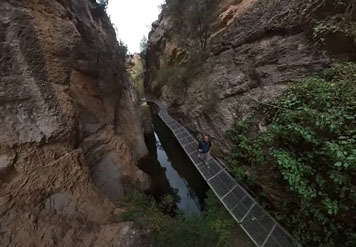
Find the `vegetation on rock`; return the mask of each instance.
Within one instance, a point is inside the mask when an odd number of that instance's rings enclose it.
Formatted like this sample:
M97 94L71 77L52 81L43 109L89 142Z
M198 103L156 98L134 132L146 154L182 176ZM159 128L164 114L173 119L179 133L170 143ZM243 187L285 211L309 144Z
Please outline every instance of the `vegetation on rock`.
M185 213L176 211L175 206L176 201L173 197L168 195L163 198L161 203L157 203L153 198L137 191L128 190L126 194L125 204L127 211L121 215L121 221L133 221L138 228L148 229L150 233L150 237L153 244L158 247L174 246L216 247L231 246L232 233L233 227L238 227L234 221L216 198L214 194L210 191L206 200L207 210L203 215Z
M110 0L96 0L96 2L97 4L105 9L107 8L109 1Z
M356 174L356 65L352 63L342 63L334 66L319 76L311 77L294 83L287 92L267 105L261 104L249 118L236 124L235 128L229 131L234 145L233 150L228 160L231 171L239 178L260 189L262 196L270 197L273 191L284 191L283 198L275 207L275 216L287 225L293 234L303 246L356 246L356 182L354 178ZM252 119L263 118L267 131L259 131L257 124Z
M208 41L212 31L211 26L216 18L216 7L219 1L215 0L166 0L165 4L162 6L163 12L170 16L170 20L173 34L179 40L176 40L179 46L184 48L179 54L175 54L174 60L168 61L160 69L157 75L157 79L160 83L161 86L166 85L172 85L185 94L188 87L190 79L199 72L199 70L208 56L207 54L208 50Z
M356 40L356 23L355 19L356 1L354 0L324 0L320 2L320 6L328 9L328 12L334 13L334 15L320 16L316 16L316 22L313 28L313 38L316 43L321 47L326 48L328 51L340 53L341 52L345 52L349 50L353 47ZM338 45L343 42L342 46Z
M196 49L198 46L200 54L206 51L208 39L210 36L210 27L216 17L214 16L214 12L218 3L218 0L166 0L166 2L162 9L166 9L172 17L175 28L176 26L175 32L179 33L182 32L189 35L188 40L185 34L184 36L184 42L186 42L188 46L193 45ZM192 45L187 43L192 42Z
M139 98L145 97L144 96L144 84L143 80L144 76L144 66L143 61L140 55L136 54L134 54L130 60L129 62L131 67L128 70L128 71L138 93Z
M231 124L231 115L236 114L246 117L255 103L250 98L259 98L263 102L284 92L290 80L324 70L335 60L355 61L356 27L356 0L250 1L234 2L236 8L229 7L226 11L228 25L220 22L213 10L219 8L209 4L205 12L207 24L202 25L209 33L216 28L224 27L213 34L205 46L203 32L195 32L191 30L200 30L193 19L197 18L199 23L200 11L208 1L166 0L163 14L162 29L157 28L157 34L152 36L152 48L148 50L150 57L147 61L152 92L156 92L169 106L177 112L185 124L200 132L208 131L213 137L230 147L221 131ZM283 223L303 246L356 246L356 184L353 178L356 174L356 99L355 79L356 64L350 63L339 63L321 74L295 82L287 92L267 104L263 103L243 121L238 122L230 134L234 145L229 160L230 170L237 177L247 183L258 193L277 219ZM204 58L195 63L197 70L189 62L190 58ZM218 99L217 107L211 106L212 99ZM164 29L164 39L157 39L161 33ZM210 90L215 93L217 97L209 97ZM197 11L195 17L191 16L192 9ZM176 54L186 53L183 59ZM180 94L183 89L188 93Z
M140 54L143 58L144 57L147 51L148 45L148 41L146 36L143 36L143 37L140 42Z

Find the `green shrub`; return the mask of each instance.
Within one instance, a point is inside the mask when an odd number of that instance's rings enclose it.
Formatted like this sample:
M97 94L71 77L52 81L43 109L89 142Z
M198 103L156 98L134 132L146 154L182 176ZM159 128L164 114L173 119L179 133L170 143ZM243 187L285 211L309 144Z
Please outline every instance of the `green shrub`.
M96 3L101 7L104 9L106 9L108 5L109 0L96 0Z
M144 95L144 65L141 56L132 56L134 57L130 60L133 65L134 66L129 69L128 70L129 74L137 90L139 98L142 98Z
M148 47L148 41L146 36L143 36L143 37L140 42L140 53L141 57L144 57L146 55Z
M319 5L325 7L326 11L329 11L329 13L323 16L318 20L313 29L313 37L316 43L320 46L325 46L328 42L335 42L335 38L339 40L342 36L344 43L347 39L352 44L356 39L356 23L354 18L356 7L356 0L323 0L323 4Z
M100 17L100 18L105 17L107 18L107 14L106 12L109 2L109 0L92 0L92 2L96 3L95 16Z
M207 50L208 40L211 34L211 26L216 19L217 15L216 9L219 1L215 0L167 0L163 7L169 14L173 23L174 32L180 34L182 38L181 42L187 44L192 43L192 52L197 50L201 53L203 53Z
M280 211L275 215L285 223L302 245L307 246L356 246L356 223L355 219L356 195L356 65L352 63L345 63L336 65L318 77L313 77L297 82L283 95L272 102L273 107L262 105L257 108L255 114L248 119L238 123L229 133L234 143L234 147L228 161L231 170L238 178L251 183L251 175L253 182L258 178L260 183L268 184L268 188L277 189L287 197L276 209ZM265 123L268 127L266 132L259 132L253 121L254 116L265 116ZM264 191L267 196L269 191Z
M231 232L237 225L213 194L214 193L210 192L207 201L208 211L204 214L199 214L185 213L176 211L174 216L172 216L172 211L175 207L176 199L170 196L165 196L160 205L154 199L139 192L130 190L126 193L125 204L127 211L120 216L120 221L133 221L136 227L142 228L150 230L152 239L154 246L160 247L164 247L168 246L173 247L177 246L198 247L217 247L230 246L231 242Z
M175 87L177 93L181 92L185 93L189 85L188 82L189 82L189 78L187 78L187 74L186 71L187 69L182 66L176 65L168 65L161 68L160 69L157 73L156 79L159 83L160 87L163 87L164 85L168 85L172 87Z

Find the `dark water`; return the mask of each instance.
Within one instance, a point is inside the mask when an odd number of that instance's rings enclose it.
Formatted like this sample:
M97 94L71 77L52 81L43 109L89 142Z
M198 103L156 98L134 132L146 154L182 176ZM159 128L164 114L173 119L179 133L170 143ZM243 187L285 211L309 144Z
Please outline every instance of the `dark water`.
M154 189L150 192L158 201L165 194L177 195L180 199L176 206L181 210L187 212L194 212L201 213L204 209L204 201L209 188L207 184L190 160L170 130L159 117L153 115L153 122L155 133L146 137L146 142L150 152L150 159L140 164L140 168L152 176ZM239 226L232 229L232 246L245 247L252 247L256 246L252 242Z
M181 210L191 212L201 212L204 208L204 200L209 187L189 159L169 128L157 116L153 116L154 134L146 137L146 141L150 150L150 154L151 160L140 165L140 168L150 175L153 179L154 187L151 193L156 199L160 199L165 194L177 195L180 199L176 206Z

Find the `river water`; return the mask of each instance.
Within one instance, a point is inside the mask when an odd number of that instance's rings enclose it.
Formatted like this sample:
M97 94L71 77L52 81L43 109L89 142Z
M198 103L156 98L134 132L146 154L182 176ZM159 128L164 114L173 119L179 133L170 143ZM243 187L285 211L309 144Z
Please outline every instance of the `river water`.
M187 212L192 212L199 213L203 211L204 207L204 200L209 187L194 166L170 130L159 117L153 115L154 134L146 137L146 142L149 148L151 158L150 162L145 162L144 165L140 165L141 169L150 174L153 180L153 188L151 193L158 201L163 195L168 194L178 196L179 200L177 204L178 209Z
M171 131L158 116L154 115L152 117L154 129L154 133L146 137L146 141L150 154L150 159L140 164L140 168L151 176L153 183L153 188L149 193L159 201L164 195L169 194L180 197L177 203L178 209L187 213L192 212L201 214L204 210L204 201L209 188L207 184L188 157L176 139ZM232 230L232 241L231 246L242 247L253 247L255 246L241 228L237 227Z

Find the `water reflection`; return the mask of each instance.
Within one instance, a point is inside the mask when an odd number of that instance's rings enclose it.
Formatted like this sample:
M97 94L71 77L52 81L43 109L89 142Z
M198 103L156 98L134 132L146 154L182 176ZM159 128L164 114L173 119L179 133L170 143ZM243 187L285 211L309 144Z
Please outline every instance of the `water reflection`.
M141 169L142 169L153 177L154 187L152 193L156 198L159 198L165 194L176 194L180 199L176 206L181 210L193 212L201 212L203 209L204 201L208 187L206 183L189 159L167 126L157 117L153 115L153 121L155 132L153 135L146 137L146 141L149 147L151 160L150 162L146 162L144 168L141 164Z

